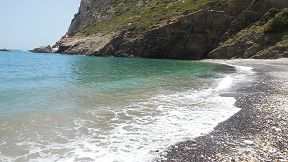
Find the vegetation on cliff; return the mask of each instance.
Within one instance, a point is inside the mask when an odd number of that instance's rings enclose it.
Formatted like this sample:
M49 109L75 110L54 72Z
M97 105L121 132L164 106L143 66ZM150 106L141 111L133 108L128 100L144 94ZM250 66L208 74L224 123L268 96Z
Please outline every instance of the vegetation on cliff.
M226 2L228 0L156 0L143 1L127 0L115 0L114 3L117 7L110 8L104 11L103 15L110 13L114 13L114 17L101 21L95 23L85 28L80 29L78 32L81 34L92 34L98 32L103 32L119 30L134 30L141 31L156 27L161 24L166 22L172 18L181 15L185 15L200 9L201 7L209 5L209 4L222 3Z
M228 57L245 58L270 58L287 57L288 55L287 51L288 45L288 9L285 9L269 19L263 18L249 26L250 27L245 28L229 38L224 42L223 42L208 55L212 58L224 58ZM274 15L275 11L271 10L269 14Z
M287 32L288 30L288 9L286 9L284 10L275 16L269 23L265 30L268 33L272 33Z
M136 57L151 58L186 59L221 58L271 58L288 57L288 0L179 0L99 0L95 1L87 0L81 0L79 11L74 17L67 33L64 37L53 46L57 53L90 55L99 56Z

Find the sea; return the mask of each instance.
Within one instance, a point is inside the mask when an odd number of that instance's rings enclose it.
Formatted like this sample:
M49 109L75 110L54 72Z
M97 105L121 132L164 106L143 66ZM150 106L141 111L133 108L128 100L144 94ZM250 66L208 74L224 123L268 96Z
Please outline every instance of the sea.
M0 52L0 162L115 162L147 162L164 155L169 146L187 140L209 133L219 123L227 119L240 110L235 105L236 98L224 94L232 90L235 85L243 82L253 75L253 69L246 67L225 65L202 61L171 60L130 58L77 56L68 55L31 53L24 50L13 50L9 52Z

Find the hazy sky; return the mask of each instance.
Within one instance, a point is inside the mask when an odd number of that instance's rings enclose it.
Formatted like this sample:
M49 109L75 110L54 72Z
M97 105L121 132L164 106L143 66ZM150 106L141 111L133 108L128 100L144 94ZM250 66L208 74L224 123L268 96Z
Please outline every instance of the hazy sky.
M80 0L0 0L0 48L19 49L30 49L44 45L52 45L62 37L67 31L74 14L78 12L78 9L80 5Z

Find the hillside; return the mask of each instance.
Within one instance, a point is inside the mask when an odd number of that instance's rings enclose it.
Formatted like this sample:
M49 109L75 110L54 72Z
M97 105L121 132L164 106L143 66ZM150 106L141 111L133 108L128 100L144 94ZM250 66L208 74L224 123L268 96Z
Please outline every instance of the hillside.
M288 0L181 0L162 0L158 1L154 0L142 0L138 1L128 0L82 0L79 11L74 17L66 35L54 45L52 50L57 53L91 55L96 56L108 56L131 57L180 59L228 58L269 58L288 57L288 9Z

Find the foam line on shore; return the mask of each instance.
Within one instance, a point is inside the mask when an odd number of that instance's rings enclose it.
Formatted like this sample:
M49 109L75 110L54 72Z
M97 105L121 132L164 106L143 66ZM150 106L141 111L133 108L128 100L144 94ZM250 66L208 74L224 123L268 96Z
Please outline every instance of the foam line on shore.
M251 67L256 74L253 81L249 81L249 84L244 84L242 88L240 87L234 92L237 96L237 105L242 109L227 120L221 123L210 133L204 136L201 136L193 140L189 140L178 143L170 147L166 156L161 159L156 159L155 161L167 162L172 161L196 161L282 161L287 161L288 153L287 155L288 130L287 126L288 114L283 107L287 107L288 104L285 97L287 94L288 59L266 60L252 60L254 59L242 60L210 60L210 62L231 65L235 67Z

